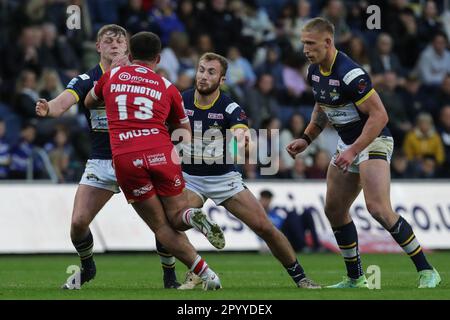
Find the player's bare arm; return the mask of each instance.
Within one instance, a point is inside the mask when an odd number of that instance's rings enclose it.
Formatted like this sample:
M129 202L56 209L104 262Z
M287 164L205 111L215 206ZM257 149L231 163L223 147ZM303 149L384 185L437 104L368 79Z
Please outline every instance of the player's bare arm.
M304 151L312 141L318 137L328 123L328 118L326 114L316 102L311 116L311 120L305 130L303 137L302 137L291 142L286 148L287 151L293 159L298 154Z
M94 90L94 88L92 88L89 93L90 94L87 94L84 102L86 108L90 109L103 104L104 102L100 99L96 97Z
M73 105L78 102L73 94L66 90L65 90L54 99L48 101L45 99L40 99L37 101L35 111L37 116L44 117L59 117L64 113Z
M345 170L353 161L357 155L359 153L363 150L377 137L388 122L388 116L379 96L375 91L369 98L360 105L358 107L362 112L368 115L368 119L363 128L363 130L355 142L345 151L339 155L335 162L337 166Z

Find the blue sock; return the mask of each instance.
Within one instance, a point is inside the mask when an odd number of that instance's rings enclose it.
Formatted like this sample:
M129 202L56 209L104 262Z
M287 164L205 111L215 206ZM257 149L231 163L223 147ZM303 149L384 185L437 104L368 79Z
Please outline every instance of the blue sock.
M334 235L345 261L347 272L349 278L356 279L363 275L363 272L359 253L358 246L358 238L356 228L352 220L349 224L339 227L333 228Z
M433 269L431 265L428 262L417 239L416 238L411 226L401 215L396 223L389 231L394 239L411 258L416 267L417 271L428 269Z

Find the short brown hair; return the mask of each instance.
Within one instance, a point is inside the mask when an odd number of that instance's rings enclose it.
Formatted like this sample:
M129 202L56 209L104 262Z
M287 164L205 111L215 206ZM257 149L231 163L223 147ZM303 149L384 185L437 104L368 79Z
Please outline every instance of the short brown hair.
M324 18L320 17L317 17L310 20L303 26L302 31L309 32L313 31L322 32L326 32L334 36L335 29L333 24L328 20Z
M204 53L200 58L199 61L203 60L210 61L217 61L220 63L221 67L221 76L225 76L226 73L228 68L228 62L226 58L218 54L210 52L206 52L208 53Z
M97 41L101 41L100 40L105 34L110 32L114 34L114 36L121 35L122 35L126 38L127 38L127 34L126 30L122 27L118 25L114 24L107 24L109 25L104 25L104 26L100 28L97 34Z
M161 50L161 41L158 35L151 32L142 31L132 36L130 40L130 50L132 58L133 59L148 61L152 61L156 59L156 57L160 54Z

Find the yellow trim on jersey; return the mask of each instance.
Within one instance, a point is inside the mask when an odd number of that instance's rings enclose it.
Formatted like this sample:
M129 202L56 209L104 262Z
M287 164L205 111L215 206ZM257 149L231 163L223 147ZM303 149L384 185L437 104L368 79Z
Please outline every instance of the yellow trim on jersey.
M330 69L328 72L323 71L320 65L319 64L319 69L320 73L324 76L329 76L332 72L333 67L338 53L338 50L336 50Z
M101 69L103 75L105 72L105 70L100 61L99 65Z
M194 103L195 107L202 110L206 110L211 108L216 102L220 96L221 94L220 90L219 93L216 98L212 101L213 102L207 105L203 106L201 106L198 102L196 97L194 92Z
M248 126L244 124L235 124L237 125L233 125L230 129L231 130L235 129L242 128L248 129Z
M77 93L72 89L67 89L65 90L69 92L76 98L76 102L79 102L80 99Z
M366 95L355 103L356 106L358 106L362 104L364 102L374 93L375 93L375 89L372 88Z

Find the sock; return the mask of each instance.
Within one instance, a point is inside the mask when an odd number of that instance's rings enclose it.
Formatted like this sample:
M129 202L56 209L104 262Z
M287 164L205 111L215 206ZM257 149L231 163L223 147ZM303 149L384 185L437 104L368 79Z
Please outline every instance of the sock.
M188 209L186 209L182 214L182 219L184 223L188 226L189 226L193 227L191 218L192 210L194 209L190 208Z
M292 265L285 267L288 273L296 284L301 280L306 277L304 270L299 263L297 259L296 259L294 263Z
M94 268L95 266L93 258L93 244L94 246L93 237L91 232L90 229L87 235L83 240L79 241L72 241L73 244L76 250L77 251L81 261L81 265L83 269L87 269Z
M347 275L349 278L356 279L363 275L363 272L359 253L358 246L358 238L356 228L352 220L349 224L339 227L333 228L334 235L343 257L345 262L347 271Z
M208 266L206 262L201 258L198 254L192 265L190 269L193 272L204 280L206 280L210 274L215 274Z
M160 259L162 267L164 274L164 278L168 277L175 278L176 278L175 273L175 263L176 261L174 256L156 239L156 244L157 252L160 257Z
M401 215L399 219L396 223L389 231L394 239L411 258L416 267L417 271L428 269L433 269L431 265L428 262L417 239L416 238L411 226Z

